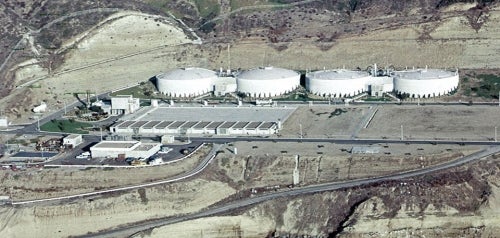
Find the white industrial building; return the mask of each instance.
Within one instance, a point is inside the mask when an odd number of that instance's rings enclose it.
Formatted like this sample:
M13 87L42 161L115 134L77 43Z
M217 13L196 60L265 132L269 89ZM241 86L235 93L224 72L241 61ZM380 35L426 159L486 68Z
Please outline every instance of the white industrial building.
M74 148L83 143L83 139L81 134L73 134L69 135L64 138L63 139L63 145L69 148Z
M218 77L215 71L210 70L201 68L196 68L185 68L175 69L165 73L160 74L156 76L157 83L157 87L160 92L166 95L174 97L192 97L204 94L213 91L213 85L217 78Z
M150 107L144 108L147 113L139 113L127 115L110 127L110 131L117 134L128 135L132 134L141 135L214 135L218 134L227 135L269 135L274 134L280 130L281 126L297 108L292 106L282 107L246 107L242 106L192 107L185 106L179 107L171 106L163 107L165 106Z
M132 95L116 95L118 96L111 97L111 115L128 114L133 113L140 108L140 102L139 98L133 98Z
M370 92L371 96L380 97L385 93L393 92L394 89L393 78L389 76L379 76L377 77L371 77L367 79L364 91L366 92Z
M8 127L9 124L8 119L6 116L1 116L0 119L0 128L4 127Z
M150 134L173 135L184 135L188 134L197 135L249 135L271 135L276 133L280 128L280 122L250 121L121 121L110 127L110 128L113 133L124 134Z
M453 72L449 71L434 69L429 69L422 69L399 71L392 72L391 74L394 79L394 91L399 94L406 94L413 98L427 98L439 96L447 94L456 89L459 83L459 78L458 71Z
M161 143L143 143L139 141L102 141L95 145L90 148L92 158L119 157L119 155L125 155L125 157L140 158L148 158L150 157L159 151L161 147Z
M235 92L237 91L237 87L236 78L232 77L218 77L213 83L213 91L215 96L223 96L230 93Z
M367 90L367 85L372 77L369 73L362 71L352 71L350 70L340 69L338 70L327 70L317 71L306 74L306 86L307 90L316 95L327 97L350 97L361 93Z
M300 74L294 71L286 69L271 67L264 67L245 71L236 76L237 78L237 88L238 92L243 93L249 96L261 98L273 97L288 93L300 86Z

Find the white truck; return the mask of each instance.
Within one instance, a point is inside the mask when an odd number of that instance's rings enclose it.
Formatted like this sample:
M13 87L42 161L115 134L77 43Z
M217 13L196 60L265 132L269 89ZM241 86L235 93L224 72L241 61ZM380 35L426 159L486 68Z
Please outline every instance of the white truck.
M82 154L76 156L76 159L86 159L90 158L91 155L90 152L86 151L87 152L83 152Z

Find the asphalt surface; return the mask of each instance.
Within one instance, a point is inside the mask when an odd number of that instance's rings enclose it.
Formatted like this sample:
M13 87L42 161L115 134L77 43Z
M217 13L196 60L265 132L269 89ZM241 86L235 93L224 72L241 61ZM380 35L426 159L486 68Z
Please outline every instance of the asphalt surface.
M500 142L490 141L475 141L453 140L406 140L384 139L348 139L326 138L290 138L258 137L190 137L190 141L200 141L208 143L225 143L241 141L254 142L312 142L325 143L348 144L376 144L380 143L393 144L449 144L472 145L500 145ZM188 139L186 138L179 138L182 139Z
M453 161L426 168L384 176L340 182L333 182L298 188L294 188L289 190L269 193L235 201L216 207L207 209L199 212L173 217L168 217L132 224L114 229L93 234L82 235L78 237L127 237L145 230L176 223L215 215L223 213L253 205L277 198L317 193L319 192L330 191L347 188L357 187L358 186L403 179L431 173L442 170L451 168L475 161L500 152L500 146L494 146Z

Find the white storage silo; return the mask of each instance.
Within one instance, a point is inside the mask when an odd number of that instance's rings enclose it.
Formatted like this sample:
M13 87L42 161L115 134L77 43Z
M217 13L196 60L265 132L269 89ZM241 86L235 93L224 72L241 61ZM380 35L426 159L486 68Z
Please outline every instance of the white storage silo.
M348 97L356 95L366 90L366 86L371 78L369 73L362 71L354 71L342 69L337 70L325 70L317 71L306 74L306 89L310 92L317 95L327 97Z
M265 98L278 96L290 92L295 89L300 85L300 74L292 70L272 67L266 67L262 68L258 68L245 71L237 75L237 91L252 97Z
M449 93L458 87L459 81L459 77L458 72L456 72L434 69L418 69L414 70L396 71L391 74L394 78L394 89L396 93L409 95L409 97L418 98L429 98L444 95Z
M183 68L181 69L175 69L168 72L157 75L156 78L157 87L160 92L166 95L174 97L192 97L200 95L209 92L213 90L213 82L217 79L217 75L214 71L206 69L200 68Z

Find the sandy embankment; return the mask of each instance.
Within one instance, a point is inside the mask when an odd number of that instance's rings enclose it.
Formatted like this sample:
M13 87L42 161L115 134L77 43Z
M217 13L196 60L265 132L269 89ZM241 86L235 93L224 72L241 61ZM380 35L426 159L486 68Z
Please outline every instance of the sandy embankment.
M197 211L209 205L221 200L235 192L232 188L221 182L211 182L204 180L199 179L183 183L173 184L133 191L120 195L91 199L83 199L62 205L39 205L32 207L15 208L11 207L1 207L0 212L0 237L32 237L34 233L38 237L65 237L73 235L80 235L129 223L150 219Z

